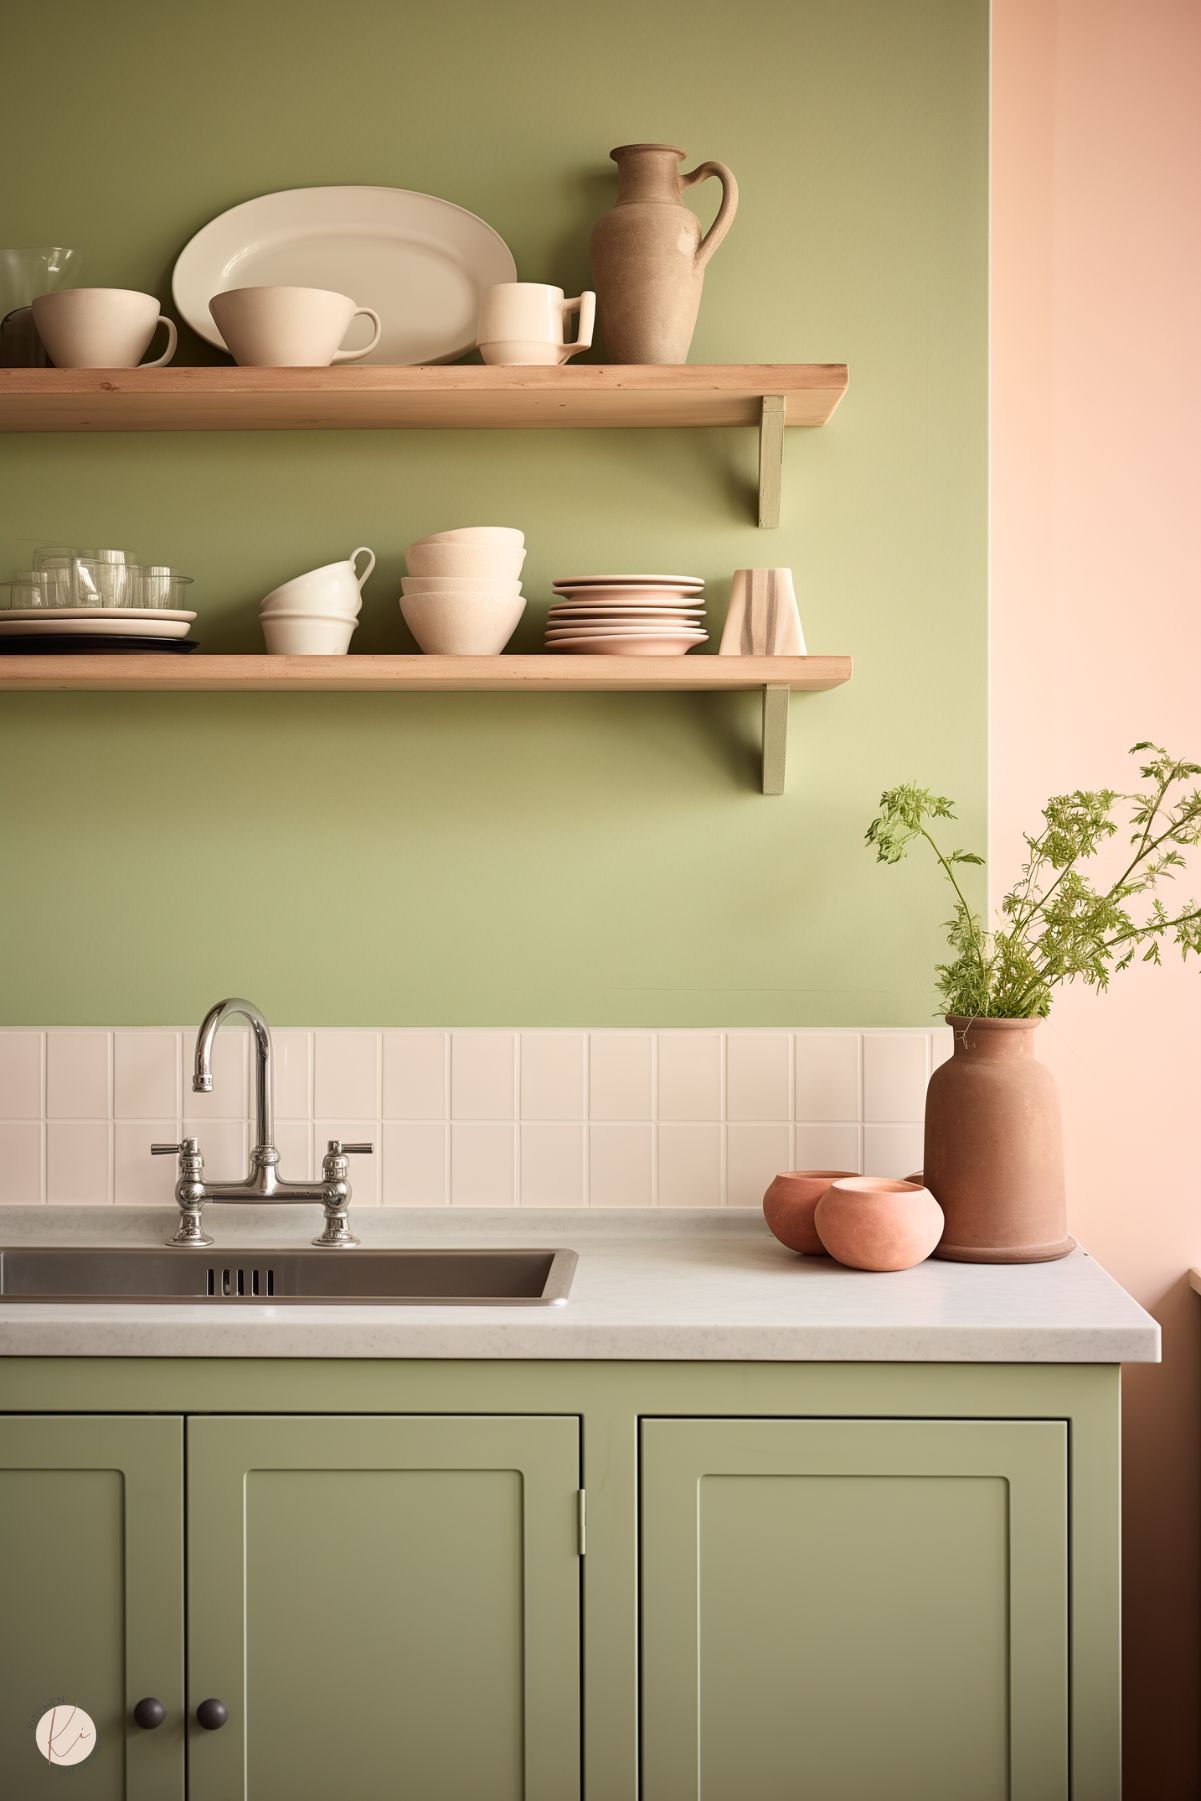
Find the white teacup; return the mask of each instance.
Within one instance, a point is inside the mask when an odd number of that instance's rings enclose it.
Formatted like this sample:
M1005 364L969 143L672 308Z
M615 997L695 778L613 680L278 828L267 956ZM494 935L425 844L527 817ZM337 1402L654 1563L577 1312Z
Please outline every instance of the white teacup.
M561 288L536 283L516 282L493 285L484 292L478 323L477 341L485 363L497 365L558 365L591 346L595 319L595 293L588 291L569 301ZM573 342L566 342L566 323L573 314L578 314L577 336Z
M208 307L228 349L239 365L265 367L322 367L366 357L378 344L382 331L379 315L371 308L357 305L351 298L333 291L308 287L264 286L229 290L213 296ZM353 319L363 315L372 321L376 330L369 343L355 351L338 349Z
M156 297L136 291L108 288L77 288L40 295L31 302L35 328L52 362L59 368L131 368L139 365L160 322L167 331L167 350L144 367L159 367L172 361L178 344L176 324L162 315Z
M351 638L357 626L357 620L333 616L289 613L268 615L261 620L268 655L344 655L348 653Z
M294 614L335 615L348 619L357 619L361 606L361 590L375 566L375 554L367 547L357 547L346 560L317 568L281 584L263 599L259 609L261 617L283 613ZM360 575L356 566L359 555L365 555L368 560Z

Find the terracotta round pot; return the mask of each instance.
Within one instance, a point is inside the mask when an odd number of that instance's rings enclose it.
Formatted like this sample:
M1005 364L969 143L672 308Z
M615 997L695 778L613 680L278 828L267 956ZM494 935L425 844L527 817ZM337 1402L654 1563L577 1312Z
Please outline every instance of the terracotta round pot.
M764 1217L770 1230L781 1243L799 1253L824 1256L825 1250L817 1234L813 1216L816 1205L833 1182L854 1172L838 1170L806 1170L785 1172L776 1176L766 1191L763 1202Z
M868 1176L837 1180L818 1201L815 1212L815 1226L826 1251L840 1263L863 1270L891 1272L907 1269L927 1259L938 1244L944 1222L942 1210L928 1189L904 1181Z
M1062 1130L1058 1092L1053 1075L1033 1057L1037 1020L975 1019L947 1016L954 1033L954 1055L934 1071L928 1087L925 1116L924 1178L946 1215L946 1230L936 1255L950 1260L1008 1263L1054 1260L1067 1254L1075 1244L1067 1232Z

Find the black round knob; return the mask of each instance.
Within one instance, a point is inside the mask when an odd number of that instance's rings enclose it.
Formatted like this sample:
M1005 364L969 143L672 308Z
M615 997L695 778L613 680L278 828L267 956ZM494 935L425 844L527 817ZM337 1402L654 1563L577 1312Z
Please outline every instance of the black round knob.
M201 1727L207 1730L215 1730L221 1728L228 1721L228 1709L220 1699L210 1698L201 1702L196 1709L196 1720Z
M133 1718L136 1725L143 1730L151 1730L161 1725L166 1716L166 1710L163 1703L155 1697L147 1697L140 1700L133 1709Z

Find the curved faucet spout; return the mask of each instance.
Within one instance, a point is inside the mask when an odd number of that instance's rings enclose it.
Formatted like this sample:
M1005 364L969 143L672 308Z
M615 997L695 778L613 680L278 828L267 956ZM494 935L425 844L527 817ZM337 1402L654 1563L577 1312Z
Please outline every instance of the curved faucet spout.
M210 1008L200 1026L196 1043L192 1087L197 1094L211 1092L213 1088L212 1053L216 1033L227 1018L239 1014L248 1021L254 1035L256 1055L255 1103L255 1143L251 1157L252 1165L277 1161L277 1153L265 1158L262 1153L274 1153L273 1120L272 1054L270 1032L266 1019L258 1007L243 998L229 997Z

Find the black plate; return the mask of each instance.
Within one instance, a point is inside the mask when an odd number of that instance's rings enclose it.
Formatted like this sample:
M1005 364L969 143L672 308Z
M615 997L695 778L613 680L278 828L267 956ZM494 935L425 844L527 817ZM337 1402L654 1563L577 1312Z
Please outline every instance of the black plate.
M145 636L122 637L88 633L72 634L35 634L24 635L0 634L0 655L57 654L142 654L187 653L198 649L198 640L188 638L174 639Z

